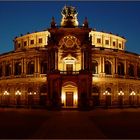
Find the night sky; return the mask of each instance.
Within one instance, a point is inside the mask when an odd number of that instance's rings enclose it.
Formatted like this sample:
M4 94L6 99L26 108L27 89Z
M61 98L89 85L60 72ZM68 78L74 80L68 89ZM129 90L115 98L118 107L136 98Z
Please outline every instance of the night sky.
M20 36L20 34L25 34L29 32L41 31L50 27L50 22L53 15L56 21L57 25L60 25L61 17L61 11L64 5L76 7L78 12L78 21L81 26L85 17L87 17L89 22L89 26L92 28L96 28L97 31L113 32L111 33L116 34L123 36L127 39L126 50L132 52L140 54L140 34L139 36L140 30L140 1L131 2L133 1L125 1L121 2L121 1L116 2L110 1L107 2L103 1L87 1L89 2L81 1L55 1L51 2L47 1L27 1L17 2L19 1L11 2L2 2L1 0L0 5L0 53L11 51L14 49L13 44L13 40L15 36Z

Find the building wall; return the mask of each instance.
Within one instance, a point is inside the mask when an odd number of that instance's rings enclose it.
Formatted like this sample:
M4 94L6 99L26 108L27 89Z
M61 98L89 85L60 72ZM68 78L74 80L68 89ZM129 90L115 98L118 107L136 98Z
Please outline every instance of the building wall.
M7 97L10 97L9 102L12 104L16 104L17 100L17 96L16 94L20 92L21 96L20 94L22 104L28 104L28 95L32 95L37 105L40 101L40 96L43 95L47 96L47 73L49 60L48 59L49 53L47 49L48 42L49 32L43 32L35 33L23 36L15 39L15 51L10 53L4 54L0 56L0 102L3 103ZM118 94L121 90L124 94L123 96L124 100L124 104L129 104L129 98L131 93L134 92L135 94L135 104L140 102L138 100L139 98L140 90L140 76L138 70L140 67L140 58L138 55L124 51L125 47L125 39L111 34L107 34L99 32L95 31L91 32L92 36L92 64L95 60L97 63L97 68L96 73L92 71L92 87L90 88L96 87L98 90L98 92L92 91L92 96L99 95L100 104L102 105L105 104L105 96L102 94L110 88L111 100L111 104L113 105L117 104L118 98ZM75 58L75 64L74 71L78 71L83 69L83 64L81 64L83 57L81 54L80 45L80 40L78 40L73 36L68 35L66 41L66 42L62 39L59 43L60 50L57 52L58 57L55 62L55 69L62 71L66 71L65 62L65 58L69 57L71 58ZM118 69L118 64L121 62L124 66L124 75L118 74L119 70ZM67 52L66 55L62 48L64 44L69 47L70 57ZM106 72L106 61L108 61L111 67L110 73L108 75ZM33 66L34 71L31 73L28 72L28 65L30 61ZM16 70L16 66L17 62L21 67L21 71L20 74L15 74ZM71 40L75 42L72 44L77 46L76 50L70 50L71 45ZM129 72L130 65L133 67L134 73L132 76ZM104 43L107 38L110 39L109 45L106 47ZM39 50L38 42L41 37L43 38L42 42ZM97 43L96 40L100 35L101 39L101 43ZM116 46L112 46L113 40L116 40ZM8 75L6 75L7 71L7 64L9 67L8 72L11 71ZM42 63L47 65L43 65L47 69L42 70ZM28 42L26 46L23 45L25 40ZM118 43L122 43L121 48L120 49ZM34 40L34 44L31 45L31 40ZM21 43L20 48L16 43ZM44 51L40 48L45 48ZM75 51L75 53L72 52Z
M95 45L95 47L111 48L114 49L125 50L125 47L126 39L124 39L124 38L117 35L111 34L113 33L108 33L96 31L91 31L89 34L90 38L91 36L92 45ZM107 43L106 41L107 39Z

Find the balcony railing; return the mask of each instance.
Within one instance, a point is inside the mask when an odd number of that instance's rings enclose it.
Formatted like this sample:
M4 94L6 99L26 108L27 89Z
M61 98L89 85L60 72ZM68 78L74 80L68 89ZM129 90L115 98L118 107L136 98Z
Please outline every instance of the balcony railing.
M40 74L40 77L46 77L48 75L46 74Z
M60 74L70 75L74 75L79 74L79 71L60 71Z
M94 78L95 77L99 77L99 74L92 74Z

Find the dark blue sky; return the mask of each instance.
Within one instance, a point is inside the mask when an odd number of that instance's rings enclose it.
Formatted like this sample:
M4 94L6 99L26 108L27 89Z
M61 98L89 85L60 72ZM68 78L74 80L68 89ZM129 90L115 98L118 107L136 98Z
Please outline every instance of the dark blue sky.
M56 21L57 25L59 25L61 20L61 10L65 4L69 6L73 6L77 8L78 14L78 18L80 25L82 25L84 18L88 17L89 24L91 28L96 28L96 30L101 31L111 32L115 34L119 34L120 36L124 36L127 40L126 47L127 51L134 52L140 54L140 34L139 36L140 30L140 1L131 2L133 1L127 1L122 2L120 1L116 2L110 1L107 2L103 1L87 1L89 2L83 1L51 1L53 2L45 1L27 1L17 2L19 1L11 2L2 2L1 0L0 5L0 53L8 52L14 49L13 44L13 40L15 36L20 36L20 34L25 34L28 32L40 31L50 27L50 22L53 15Z

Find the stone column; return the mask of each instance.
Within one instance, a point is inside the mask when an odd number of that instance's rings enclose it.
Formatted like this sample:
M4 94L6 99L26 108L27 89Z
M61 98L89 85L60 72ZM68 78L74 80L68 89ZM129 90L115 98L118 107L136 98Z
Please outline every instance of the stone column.
M24 74L24 58L22 58L21 61L21 73Z
M105 72L105 60L103 56L102 58L102 70L104 74Z
M38 55L37 60L37 71L40 75L40 57Z
M55 50L55 70L58 70L58 50Z
M24 58L24 60L23 67L24 65L23 69L25 76L27 72L26 67L27 69L26 62L26 58Z
M102 57L100 57L100 69L99 70L101 74L102 72Z
M36 55L34 59L35 61L35 75L38 76L39 72L39 57L37 56Z
M112 37L110 37L110 47L111 49L113 45L112 44Z
M81 50L81 70L85 69L84 68L84 52L82 48Z
M124 67L125 77L129 76L128 75L128 64L127 60L125 60Z
M15 69L15 63L13 58L12 63L12 75L14 75Z
M116 41L116 47L118 50L119 45L118 47L118 38Z
M102 45L104 48L104 35L102 35Z
M113 74L116 78L118 74L118 60L115 56L114 60L114 64L113 62L114 67Z
M135 63L134 66L134 77L137 78L138 77L137 74L137 63Z

